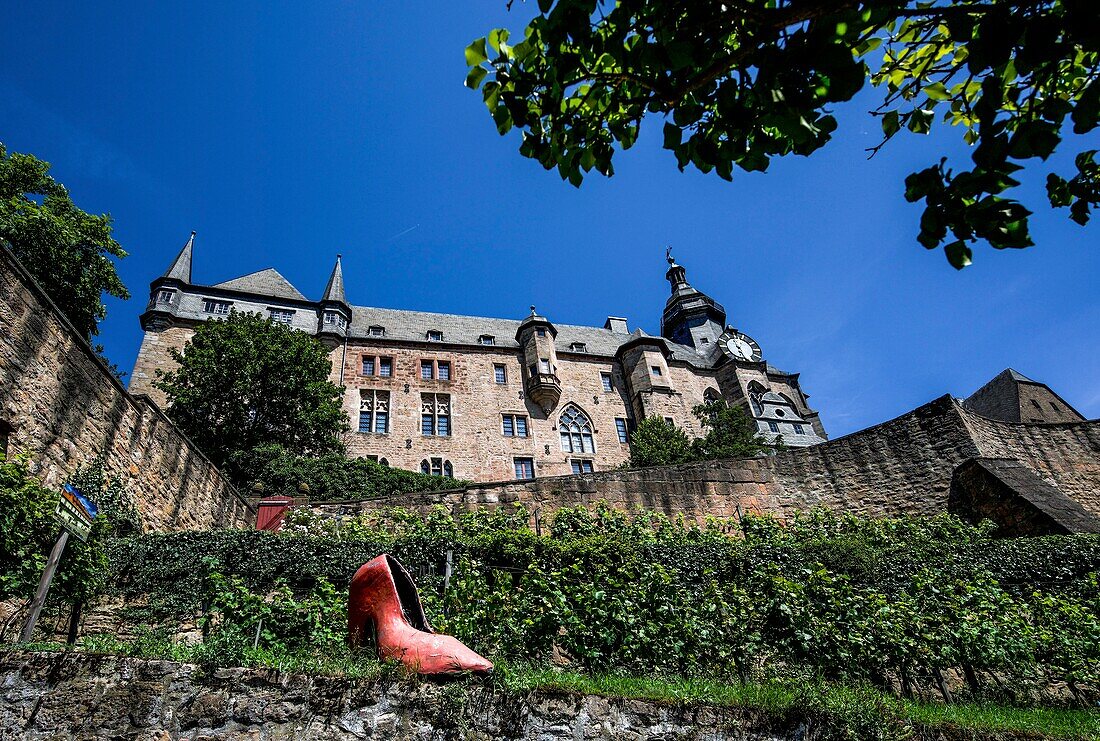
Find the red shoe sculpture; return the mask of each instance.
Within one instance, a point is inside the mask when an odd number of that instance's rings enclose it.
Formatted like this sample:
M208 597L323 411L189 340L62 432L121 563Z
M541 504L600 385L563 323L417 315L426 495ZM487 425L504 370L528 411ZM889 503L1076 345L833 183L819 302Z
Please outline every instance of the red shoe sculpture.
M352 579L349 591L349 644L355 648L374 635L379 657L384 660L396 659L415 672L428 675L456 674L464 672L487 673L493 669L491 662L472 651L454 637L435 633L426 618L415 584L408 573L397 560L384 553L360 567Z

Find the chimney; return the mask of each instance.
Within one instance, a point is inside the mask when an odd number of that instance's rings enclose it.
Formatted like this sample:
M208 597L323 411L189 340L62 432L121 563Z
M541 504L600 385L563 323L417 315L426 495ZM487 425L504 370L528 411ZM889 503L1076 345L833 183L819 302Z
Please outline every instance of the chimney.
M612 331L613 332L627 334L629 332L626 318L609 316L605 323L604 328Z

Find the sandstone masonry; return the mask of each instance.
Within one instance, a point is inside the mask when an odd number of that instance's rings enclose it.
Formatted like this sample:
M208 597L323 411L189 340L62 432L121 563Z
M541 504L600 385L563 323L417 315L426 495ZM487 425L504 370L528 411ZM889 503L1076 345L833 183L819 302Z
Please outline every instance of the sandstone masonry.
M38 476L50 487L60 487L76 469L104 457L107 473L120 477L135 500L148 530L203 529L251 524L255 514L214 465L191 444L148 397L130 395L9 251L0 247L0 431L7 454L28 453Z
M131 376L130 389L164 401L154 383L156 371L174 368L173 350L180 352L200 323L236 312L254 312L316 336L330 349L333 382L345 388L344 408L352 428L345 441L350 455L368 457L396 467L481 481L495 481L611 470L629 459L627 437L637 421L653 415L668 419L694 434L701 432L691 409L705 401L723 399L742 406L755 420L761 435L796 447L820 443L827 438L817 413L809 405L796 373L787 373L766 362L756 341L728 325L723 307L688 283L685 269L669 257L670 296L662 312L660 337L629 330L627 320L609 316L603 328L556 324L535 312L519 320L408 311L353 305L347 301L339 258L320 301L311 301L271 268L211 285L193 282L194 234L166 272L151 283L149 304L141 319L145 336Z

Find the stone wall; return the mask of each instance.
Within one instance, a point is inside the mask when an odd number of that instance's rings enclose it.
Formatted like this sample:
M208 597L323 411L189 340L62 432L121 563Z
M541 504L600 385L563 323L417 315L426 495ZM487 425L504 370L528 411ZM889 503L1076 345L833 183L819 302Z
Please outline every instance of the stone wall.
M142 514L147 530L196 529L249 526L254 520L254 512L211 462L190 443L148 397L130 395L9 251L0 247L0 420L9 427L8 454L29 453L35 473L50 487L59 487L78 468L104 456L108 474L120 476Z
M751 710L618 699L541 691L516 695L494 689L489 683L457 684L385 680L356 680L281 674L272 670L206 669L179 663L91 655L13 652L0 655L0 739L123 738L136 741L201 740L269 741L299 739L441 739L526 739L544 741L606 740L821 741L830 736L826 727L796 711L773 718ZM1017 738L1011 733L990 734L944 729L918 729L913 738L943 741Z
M603 472L589 475L472 485L463 489L401 495L375 501L316 506L323 511L340 512L396 506L420 509L439 504L459 509L520 503L534 511L549 513L563 506L588 505L603 500L620 509L644 508L701 519L705 515L728 517L747 512L766 513L785 519L816 506L868 516L926 516L950 511L954 471L964 462L979 457L1018 459L1020 463L1094 515L1100 514L1100 421L1072 424L1034 425L993 422L964 409L959 402L946 395L886 423L817 446L795 449L767 458L705 462L679 466Z

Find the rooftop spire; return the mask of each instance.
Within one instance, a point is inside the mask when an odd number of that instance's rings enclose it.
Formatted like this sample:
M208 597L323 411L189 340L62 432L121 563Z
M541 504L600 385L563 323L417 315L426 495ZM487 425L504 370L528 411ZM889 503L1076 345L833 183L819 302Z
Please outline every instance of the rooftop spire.
M191 230L189 238L163 277L174 279L190 284L192 275L193 244L196 232Z
M336 262L326 287L322 300L342 303L347 304L342 273L341 259L342 255L337 254Z
M676 263L674 258L671 253L672 248L670 246L666 248L666 260L669 265L668 271L666 273L666 278L671 284L673 294L682 289L690 288L686 278L686 270L681 266Z

